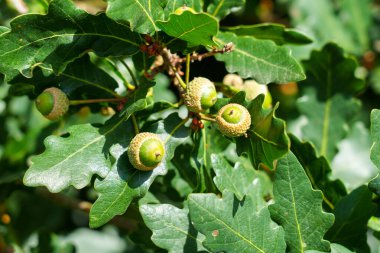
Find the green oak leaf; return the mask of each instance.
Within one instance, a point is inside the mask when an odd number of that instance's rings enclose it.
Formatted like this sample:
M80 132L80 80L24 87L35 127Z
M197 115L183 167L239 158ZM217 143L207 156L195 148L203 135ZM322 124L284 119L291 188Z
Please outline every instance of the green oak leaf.
M294 154L290 152L284 157L279 160L274 180L274 204L269 206L272 219L282 226L285 231L285 238L288 248L288 252L303 252L306 250L311 250L330 251L330 245L328 241L323 240L323 236L333 223L334 219L333 215L329 213L325 213L322 208L322 193L313 189L311 184L304 170Z
M302 142L295 136L290 134L291 144L291 151L293 152L304 169L312 185L315 190L321 190L323 194L323 201L324 207L332 211L334 209L334 205L343 197L347 194L344 184L339 180L330 180L331 169L329 164L325 157L319 157L317 156L315 148L312 143L308 142Z
M370 154L372 162L376 165L379 170L380 168L380 129L380 110L376 109L375 109L371 111L371 133L373 144L371 148L371 154ZM380 195L380 174L378 174L374 179L370 181L368 186L371 190L372 191L378 195Z
M11 21L11 30L0 35L0 72L6 75L7 80L11 80L20 73L27 77L32 77L33 68L39 65L53 69L55 73L61 73L65 68L67 64L90 50L92 50L100 56L110 56L131 55L137 52L139 49L140 38L136 34L131 32L128 27L119 24L102 14L95 16L89 14L82 10L76 8L72 2L68 0L62 0L58 1L52 1L49 7L49 11L47 15L34 14L22 15Z
M117 124L102 133L99 129L94 127L89 124L75 125L68 129L68 137L49 136L44 142L46 149L42 154L35 156L31 159L32 164L25 174L23 181L26 186L46 186L50 192L58 192L71 185L78 189L82 188L89 184L91 177L96 174L104 178L109 171L110 163L107 158L108 154L103 151L107 136L118 128Z
M210 15L206 13L193 13L189 11L185 11L180 15L174 14L170 14L168 21L161 21L157 22L157 26L163 31L174 38L167 43L168 47L173 42L179 39L188 42L190 47L201 45L206 46L211 46L216 45L213 38L218 32L219 27L218 22L215 18Z
M290 44L301 45L308 44L313 41L308 37L302 33L293 29L286 28L284 25L272 23L264 23L266 24L248 25L244 25L232 27L223 27L220 29L231 32L239 36L252 36L258 39L267 40L271 40L278 45Z
M209 4L207 8L207 12L209 12L213 16L219 19L221 19L230 14L232 8L243 7L245 3L245 0L212 0L210 4Z
M327 233L325 238L331 242L341 244L355 252L370 252L367 243L367 225L368 221L377 209L377 205L372 202L372 195L366 186L361 186L353 191L348 195L341 199L336 205L334 210L335 220L334 224Z
M151 238L156 245L164 249L168 250L169 253L192 252L204 251L205 249L202 244L205 236L199 233L190 222L189 215L189 210L186 208L180 209L168 204L151 204L139 206L140 212L148 228L152 230L153 234Z
M57 76L54 73L52 68L40 66L35 69L32 78L27 78L22 75L19 75L8 82L12 85L11 90L13 95L37 94L41 93L44 89L49 87L53 84L59 87L72 99L79 99L88 97L95 98L100 98L115 97L116 93L114 90L118 87L117 82L106 72L101 69L90 61L88 56L86 55L69 64L64 71Z
M108 0L108 6L106 12L107 16L119 22L124 23L128 23L132 31L144 34L150 34L159 31L159 28L156 23L157 20L162 20L164 17L164 12L159 0Z
M97 179L95 182L95 189L99 194L98 198L93 205L90 212L90 227L95 228L104 224L117 215L123 214L127 209L133 199L143 197L146 193L156 177L167 173L167 162L173 158L174 152L177 146L188 138L188 129L183 126L185 120L180 119L174 112L164 120L158 122L144 131L152 132L158 134L165 143L165 147L166 153L165 158L158 167L153 170L148 172L136 170L130 163L126 151L129 143L133 136L133 130L131 126L123 130L124 137L119 142L121 143L111 153L115 160L111 170L104 179Z
M265 197L266 193L265 189L263 188L266 180L265 175L256 170L252 167L248 168L246 167L240 162L235 163L233 168L228 161L221 155L212 154L211 159L213 168L216 175L214 178L214 182L220 191L223 192L227 190L235 194L236 198L241 201L248 195L254 199L255 206L254 210L258 211L266 205Z
M190 194L188 200L191 220L196 229L206 236L206 238L203 244L207 249L213 252L258 252L262 253L266 252L270 253L275 252L285 252L286 245L285 245L283 229L272 221L267 206L256 212L255 209L256 204L251 196L246 196L241 202L236 198L232 192L224 191L222 199L213 194Z
M301 113L307 117L308 123L302 129L303 139L312 141L318 150L318 154L326 157L330 162L337 150L336 145L346 134L346 126L350 121L359 109L359 102L353 96L364 89L365 85L363 80L356 78L354 73L357 66L356 59L344 55L343 50L335 44L328 44L320 51L313 51L309 60L302 62L308 78L299 85L303 87L304 95L298 100L298 107Z
M371 113L371 134L373 142L373 144L371 148L371 159L376 166L380 169L380 110L376 109L373 109Z
M222 61L226 63L227 71L231 73L236 72L243 78L254 78L259 84L267 84L272 82L281 83L285 83L293 81L299 81L305 79L305 77L302 68L299 64L291 55L289 49L276 45L273 41L265 40L260 40L247 36L237 36L233 33L229 32L219 32L215 40L220 45L225 45L231 42L234 44L232 53L220 54L215 56L218 61Z
M272 169L274 160L278 159L289 151L290 146L290 142L285 130L285 122L282 120L275 117L275 112L278 107L278 103L273 109L264 109L262 105L264 101L264 95L259 95L246 106L251 116L251 126L248 132L248 138L243 136L236 139L237 151L239 155L244 152L247 152L250 159L254 167L257 169L261 163Z
M203 0L168 0L168 1L164 10L166 19L167 18L169 18L169 14L173 13L179 8L185 6L191 8L195 11L198 12L202 12L203 6Z

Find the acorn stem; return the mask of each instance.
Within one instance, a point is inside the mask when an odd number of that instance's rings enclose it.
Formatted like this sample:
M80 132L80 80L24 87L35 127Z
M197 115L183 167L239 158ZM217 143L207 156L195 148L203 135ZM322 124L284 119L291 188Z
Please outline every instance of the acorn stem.
M134 114L132 114L131 117L134 129L136 135L139 134L139 129L138 125L137 120Z
M215 118L211 117L210 117L207 115L200 113L199 112L199 117L200 115L201 119L208 121L214 122L217 120Z
M191 57L189 53L186 56L186 77L185 82L186 80L186 85L188 85L189 81L190 73L190 69Z
M70 105L74 105L87 104L93 103L110 102L118 102L125 101L125 98L105 98L103 99L97 99L79 100L72 100L70 101Z
M171 67L172 69L175 74L176 77L180 84L183 89L186 89L187 85L186 84L181 77L177 70L172 66Z

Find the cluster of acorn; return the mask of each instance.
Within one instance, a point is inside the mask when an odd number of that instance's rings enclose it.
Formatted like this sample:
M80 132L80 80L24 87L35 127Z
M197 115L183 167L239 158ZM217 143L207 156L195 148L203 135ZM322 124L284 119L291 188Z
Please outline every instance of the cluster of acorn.
M130 162L136 169L144 171L152 170L160 164L165 154L165 145L157 134L147 132L143 132L136 135L131 141L127 152ZM217 99L217 93L214 84L209 80L202 77L198 77L193 80L187 85L184 97L184 101L189 111L194 112L196 121L199 126L203 125L196 115L206 111L216 103ZM231 137L238 137L244 135L251 125L251 118L247 109L241 105L233 103L224 106L219 110L215 118L216 126L222 134ZM35 102L38 110L47 118L51 120L56 120L63 116L68 110L70 102L65 93L61 90L55 87L51 87L43 91L37 98Z

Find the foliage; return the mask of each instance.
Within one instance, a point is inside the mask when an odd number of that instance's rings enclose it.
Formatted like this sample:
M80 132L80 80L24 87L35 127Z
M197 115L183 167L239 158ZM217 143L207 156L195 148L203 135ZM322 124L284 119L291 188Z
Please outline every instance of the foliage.
M238 0L87 0L83 1L69 0L0 0L0 252L324 252L378 252L380 248L379 204L380 188L380 122L379 77L380 6L378 1ZM140 132L156 133L165 148L163 159L152 171L136 170L129 160L128 152L131 139ZM224 136L215 124L217 112L228 103L240 104L248 110L251 124L247 131L239 137ZM58 87L70 100L69 112L57 121L47 121L34 106L35 98L48 87ZM197 77L208 78L215 84L218 101L206 101L209 91L203 86L194 97L213 107L199 112L188 111L189 102L184 99L189 82ZM233 124L240 124L238 115L227 115Z

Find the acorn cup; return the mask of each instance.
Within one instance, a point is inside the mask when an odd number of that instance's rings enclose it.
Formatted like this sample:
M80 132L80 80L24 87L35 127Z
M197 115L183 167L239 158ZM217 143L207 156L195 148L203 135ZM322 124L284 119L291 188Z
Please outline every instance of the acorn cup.
M139 170L144 171L148 171L152 170L158 166L161 162L164 157L165 153L165 147L163 143L157 134L147 132L143 132L136 135L132 140L128 148L127 155L128 153L129 160L134 167Z
M251 117L247 109L243 106L239 104L232 103L226 105L219 110L217 114L216 121L217 127L222 134L229 137L238 137L244 135L250 127L251 123Z
M46 89L36 98L35 103L38 110L44 117L52 121L57 120L67 113L70 103L69 99L63 91L55 87L51 87Z
M203 112L212 107L216 103L217 99L217 93L214 85L211 81L206 78L200 77L195 78L187 85L185 97L184 96L185 103L189 111L197 113Z

